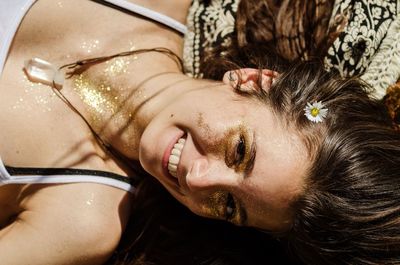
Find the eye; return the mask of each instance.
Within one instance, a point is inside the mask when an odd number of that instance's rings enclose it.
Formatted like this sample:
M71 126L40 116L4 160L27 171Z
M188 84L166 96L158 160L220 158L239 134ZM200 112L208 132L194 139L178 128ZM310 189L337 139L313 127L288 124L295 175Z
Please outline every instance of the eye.
M230 220L232 220L235 216L236 210L236 206L235 201L231 193L228 193L226 199L225 219L229 221Z
M243 135L241 135L237 143L236 148L234 162L234 164L238 165L242 163L245 155L246 150L246 146L245 139Z

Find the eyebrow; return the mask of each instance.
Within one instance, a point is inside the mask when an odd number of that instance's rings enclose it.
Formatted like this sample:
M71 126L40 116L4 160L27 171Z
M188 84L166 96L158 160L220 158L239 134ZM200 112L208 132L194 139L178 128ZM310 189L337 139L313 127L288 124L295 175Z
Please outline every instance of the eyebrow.
M247 161L244 173L245 173L245 178L249 177L253 169L254 168L257 151L257 146L256 141L255 132L253 132L253 140L250 149L250 154L248 159L247 160Z

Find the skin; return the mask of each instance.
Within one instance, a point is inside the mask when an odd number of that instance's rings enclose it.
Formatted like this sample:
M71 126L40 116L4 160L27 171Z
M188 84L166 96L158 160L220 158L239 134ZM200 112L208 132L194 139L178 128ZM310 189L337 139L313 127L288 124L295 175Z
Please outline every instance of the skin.
M31 83L27 81L22 69L25 59L36 57L48 60L58 66L87 57L94 57L129 50L133 43L136 48L146 48L155 46L168 47L179 54L182 49L182 36L151 22L99 5L92 1L70 0L61 1L39 0L32 7L24 18L13 41L4 70L0 78L0 119L2 126L0 141L0 156L6 165L21 167L61 167L100 170L116 173L125 176L133 174L129 169L102 149L80 117L75 114L45 85ZM30 265L75 264L103 264L116 247L129 216L132 197L127 192L108 186L91 183L76 183L64 185L8 185L0 187L0 259L3 264L26 264L28 260ZM76 107L90 119L90 110L83 104L73 85L74 80L67 80L63 92ZM175 14L186 14L188 1L176 1ZM146 78L146 67L138 67L139 64L132 64L132 70ZM167 67L176 64L164 56L154 58ZM165 1L151 1L159 8L165 7ZM93 43L98 39L98 45L89 51L87 43ZM150 57L143 56L141 63L150 61ZM146 6L149 1L140 1Z
M167 188L173 196L197 214L211 218L226 219L239 225L251 226L267 230L277 231L285 229L290 224L291 214L288 208L292 199L302 191L305 173L309 165L306 150L296 133L286 128L265 104L254 99L248 99L235 93L231 83L217 85L207 84L198 88L187 89L178 96L151 119L142 135L139 148L141 165ZM162 161L164 153L169 153L171 143L183 136L186 140L177 170L177 179L163 170ZM231 218L226 216L226 199L228 192L233 196L236 210ZM231 163L237 156L237 145L242 136L245 146L243 162ZM245 169L250 162L252 145L256 149L254 163L251 169ZM252 84L252 79L248 78L242 85Z
M128 158L139 163L154 176L181 202L197 214L213 218L226 218L227 194L231 194L235 203L235 216L228 221L269 230L282 230L290 220L290 212L287 207L290 199L301 191L308 162L302 145L295 133L285 128L266 106L259 102L238 96L233 90L234 84L191 79L181 73L176 63L163 53L140 54L137 59L127 58L126 69L116 76L107 76L104 71L110 67L105 63L92 66L81 75L67 79L61 92L91 124L102 139ZM46 59L59 66L84 58L103 56L129 50L133 43L136 49L155 47L166 47L181 56L182 40L180 35L157 24L103 6L91 1L72 0L64 1L40 0L30 10L19 27L0 80L0 118L4 137L0 138L1 157L6 165L29 167L59 167L102 170L126 176L135 174L118 159L104 151L81 118L77 115L45 85L29 83L21 69L25 59L36 57ZM106 260L117 245L129 215L130 203L135 203L125 191L99 184L78 183L63 185L12 185L0 187L0 260L6 264L25 264L27 259L33 264L100 264ZM109 109L111 98L100 108L95 108L83 99L84 89L76 88L79 77L95 84L94 89L104 98L110 97L100 86L106 84L119 95L111 100L118 107L114 112ZM164 172L162 160L167 149L182 135L187 139L179 165L178 180ZM246 144L244 161L249 161L251 154L248 145L257 141L257 152L252 170L242 164L233 166L237 144L242 136ZM166 15L185 14L190 1L177 1L175 10L165 7ZM249 74L244 85L253 86L253 75ZM247 222L237 216L240 209L246 212ZM164 1L153 1L154 5L162 9ZM89 50L88 43L93 44Z

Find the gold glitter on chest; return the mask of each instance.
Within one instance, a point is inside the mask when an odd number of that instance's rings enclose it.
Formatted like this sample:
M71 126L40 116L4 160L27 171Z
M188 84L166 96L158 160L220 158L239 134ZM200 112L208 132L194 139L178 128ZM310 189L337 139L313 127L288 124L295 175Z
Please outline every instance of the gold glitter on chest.
M24 93L14 102L13 109L22 109L29 112L35 109L35 111L39 110L43 112L50 112L55 101L56 96L52 93L48 91L48 87L42 84L38 83L31 82L24 74L19 82L24 89Z
M84 74L80 74L74 78L74 91L78 94L80 98L88 107L88 109L92 117L92 119L97 120L101 118L100 116L107 115L114 115L118 108L118 96L115 90L108 84L104 82L97 82L92 79L88 78L88 76Z
M116 58L112 60L106 62L106 67L104 70L104 74L108 77L114 77L119 75L122 74L128 73L128 67L130 64L130 59L124 58Z

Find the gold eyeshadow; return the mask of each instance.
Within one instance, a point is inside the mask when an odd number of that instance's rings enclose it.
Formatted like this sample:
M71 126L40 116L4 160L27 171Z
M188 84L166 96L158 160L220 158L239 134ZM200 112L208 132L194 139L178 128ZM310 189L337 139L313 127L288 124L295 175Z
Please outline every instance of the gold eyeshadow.
M253 139L249 136L249 132L247 128L242 124L237 127L227 132L223 138L225 142L225 146L227 146L225 153L225 161L228 166L235 169L236 172L245 172L249 162L251 155L251 143ZM236 165L235 162L236 153L238 145L242 139L244 143L244 153L242 161L240 164Z
M250 133L246 126L241 121L240 124L229 129L227 129L223 136L218 140L212 143L209 143L207 150L211 153L216 155L219 157L223 157L228 167L234 168L236 172L247 172L249 167L251 168L251 163L253 159L252 154L254 152L252 144L254 140L254 137L250 137ZM198 113L197 123L198 127L204 131L202 133L208 138L213 138L210 127L204 120L203 113ZM245 146L243 159L241 163L235 166L235 153L237 149L237 145L241 138L243 139Z
M242 206L235 196L233 196L235 207L234 214L232 218L228 220L226 217L226 210L227 204L228 192L220 191L212 193L209 197L203 210L211 216L220 219L224 219L237 225L244 225L246 218L246 214Z
M220 191L217 191L210 195L206 204L208 206L208 210L211 215L212 216L218 218L224 218L226 196L224 192Z

